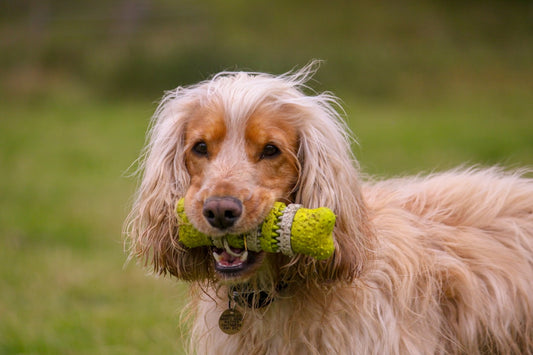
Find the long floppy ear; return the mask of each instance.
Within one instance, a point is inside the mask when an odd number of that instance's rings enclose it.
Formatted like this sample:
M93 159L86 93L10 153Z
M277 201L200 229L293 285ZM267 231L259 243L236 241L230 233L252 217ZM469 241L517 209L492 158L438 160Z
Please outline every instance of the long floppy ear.
M337 216L334 232L335 250L332 260L318 261L308 258L303 258L297 262L300 274L311 275L316 271L319 281L328 281L332 280L351 281L360 274L370 258L374 240L374 233L368 220L367 209L359 187L358 165L351 152L349 130L335 109L336 99L327 93L321 95L302 98L300 103L292 108L299 110L300 142L298 157L301 166L299 182L296 191L295 202L310 208L325 206L331 208Z
M176 202L184 195L189 185L190 177L185 165L183 151L187 119L197 102L189 89L179 88L166 94L154 114L143 153L139 159L139 173L141 180L132 209L125 224L126 234L129 242L130 256L139 257L145 264L152 264L154 272L161 274L169 273L183 280L202 280L208 278L209 272L207 250L203 248L187 249L179 242L177 221L175 213Z

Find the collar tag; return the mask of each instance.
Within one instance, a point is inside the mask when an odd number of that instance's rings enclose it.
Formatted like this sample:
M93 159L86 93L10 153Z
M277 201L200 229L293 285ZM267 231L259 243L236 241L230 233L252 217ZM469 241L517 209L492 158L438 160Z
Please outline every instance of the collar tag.
M228 308L220 315L219 322L219 328L226 334L230 335L238 333L241 330L243 321L243 316L241 312L236 309L235 302L232 307L232 295L228 293Z
M219 319L219 328L226 334L230 335L238 333L241 330L243 321L243 316L236 308L230 309L225 310L221 315Z

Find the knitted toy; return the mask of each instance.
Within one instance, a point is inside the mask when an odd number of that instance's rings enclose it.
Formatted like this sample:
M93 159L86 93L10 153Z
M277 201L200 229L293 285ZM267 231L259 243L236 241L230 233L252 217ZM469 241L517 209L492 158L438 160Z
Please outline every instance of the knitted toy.
M306 209L297 204L286 205L280 202L276 202L263 223L255 230L242 235L227 235L223 237L211 237L195 229L189 221L184 210L184 198L178 201L176 209L179 225L179 239L187 247L191 248L203 246L214 246L218 248L223 248L223 238L234 248L246 249L257 252L262 251L273 253L281 252L286 255L302 254L307 255L319 260L327 259L333 254L334 248L332 233L335 222L335 214L329 209L325 207L314 209Z

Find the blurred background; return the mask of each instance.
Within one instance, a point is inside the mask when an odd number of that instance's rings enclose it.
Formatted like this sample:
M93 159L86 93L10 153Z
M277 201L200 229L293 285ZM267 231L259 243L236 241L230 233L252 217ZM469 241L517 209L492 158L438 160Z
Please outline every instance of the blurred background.
M179 326L179 314L187 296L186 285L167 278L154 278L133 262L126 265L121 230L137 182L127 172L141 150L148 122L163 91L205 79L221 70L248 70L281 73L303 66L314 58L325 60L310 86L319 91L331 91L342 98L347 119L360 145L353 148L365 173L382 177L442 170L462 164L501 165L509 168L533 165L533 1L426 1L272 0L267 2L236 0L115 0L71 1L57 0L0 0L0 354L180 354L186 339Z

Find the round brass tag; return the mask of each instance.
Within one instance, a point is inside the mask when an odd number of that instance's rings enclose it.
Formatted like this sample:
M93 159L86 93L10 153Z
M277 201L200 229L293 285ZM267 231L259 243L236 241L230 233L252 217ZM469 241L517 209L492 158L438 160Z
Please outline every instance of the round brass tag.
M226 309L221 315L219 319L219 326L222 331L227 334L234 334L240 331L243 321L243 316L238 310L234 309Z

